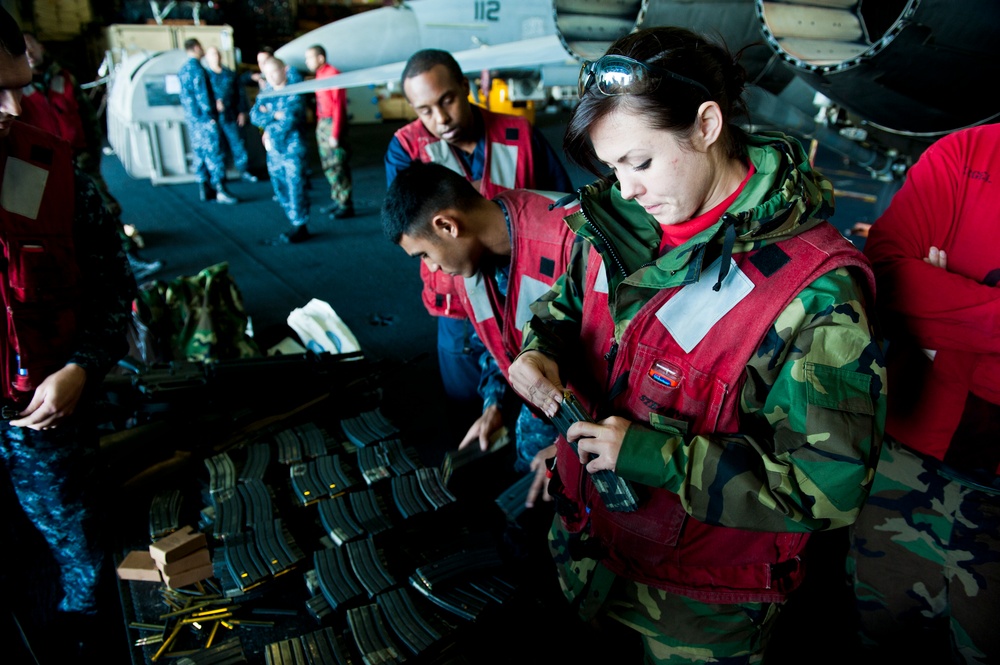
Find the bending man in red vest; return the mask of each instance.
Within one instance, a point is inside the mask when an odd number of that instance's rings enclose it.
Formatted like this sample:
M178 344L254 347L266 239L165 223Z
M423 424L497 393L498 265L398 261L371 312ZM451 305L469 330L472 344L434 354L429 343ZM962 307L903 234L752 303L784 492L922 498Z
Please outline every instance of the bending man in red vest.
M501 192L491 200L479 193L466 179L442 165L416 163L401 171L388 189L382 210L383 229L388 238L402 247L411 256L419 258L429 274L443 273L453 277L460 305L469 313L475 337L486 349L477 360L481 369L480 394L484 401L483 415L472 425L459 447L478 442L485 451L493 434L502 424L501 404L507 389L506 376L511 361L521 349L522 328L531 315L530 304L548 291L567 266L574 236L562 218L579 209L578 203L568 209L554 202L561 194L518 189ZM544 418L536 417L524 406L519 413L516 430L517 459L515 469L525 473L537 452L553 444L558 433Z
M572 186L562 162L541 134L525 118L486 111L469 102L470 84L455 59L445 51L429 49L417 52L408 60L402 75L402 90L419 118L399 129L389 144L385 158L387 180L390 185L400 170L415 162L439 162L466 178L488 199L507 189L522 188L556 191L571 191ZM438 355L441 374L447 396L457 401L476 402L480 374L477 362L484 348L474 341L467 313L460 306L450 275L430 273L422 263L421 276L424 281L423 300L429 314L438 317Z

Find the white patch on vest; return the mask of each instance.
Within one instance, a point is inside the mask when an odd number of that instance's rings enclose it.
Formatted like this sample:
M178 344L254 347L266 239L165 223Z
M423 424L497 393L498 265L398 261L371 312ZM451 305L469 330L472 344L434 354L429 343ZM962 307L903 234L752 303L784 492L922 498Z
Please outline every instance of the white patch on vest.
M61 75L57 75L52 78L50 82L50 89L54 92L58 94L63 94L65 91L65 78Z
M699 282L686 285L657 311L656 317L662 323L685 352L689 352L703 339L710 329L750 293L754 288L752 281L739 269L734 260L730 259L731 267L718 292L712 290L717 281L720 265L719 258L702 272Z
M515 318L515 324L518 330L523 330L525 324L530 320L533 315L530 309L531 304L550 291L552 286L542 281L527 275L522 275Z
M490 319L494 317L494 313L490 301L488 292L482 274L478 272L472 277L463 279L468 298L472 306L476 322L482 322Z
M446 166L463 177L466 177L465 171L458 160L452 152L448 142L441 140L426 145L425 149L432 162Z
M49 171L14 157L7 157L2 187L0 191L0 206L12 213L31 219L36 219L44 193Z
M497 143L492 143L490 148L491 152L490 165L490 181L494 184L511 189L515 188L516 184L518 150L517 146L508 145Z
M593 288L594 292L607 294L609 291L609 286L606 272L603 265L603 260L599 260L596 269L598 272Z

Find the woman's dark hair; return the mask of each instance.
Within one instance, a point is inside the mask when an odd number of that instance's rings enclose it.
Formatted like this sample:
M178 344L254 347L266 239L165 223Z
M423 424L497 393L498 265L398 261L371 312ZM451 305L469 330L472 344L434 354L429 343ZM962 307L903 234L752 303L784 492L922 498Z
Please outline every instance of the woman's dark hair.
M563 148L571 161L596 175L603 175L606 171L594 152L589 133L594 124L616 109L626 107L647 119L652 127L676 132L682 140L690 135L699 106L706 101L715 101L721 109L725 123L720 141L725 153L733 158L742 157L744 150L743 132L732 122L733 118L746 113L746 105L742 95L746 79L746 71L726 49L689 30L673 27L658 27L641 30L618 39L607 51L607 55L621 55L668 70L699 83L709 91L710 97L699 87L680 81L664 77L655 89L644 93L606 96L593 87L584 94L570 118L564 137Z
M4 9L0 6L0 50L2 50L15 59L26 53L26 47L22 31L20 27L11 15Z

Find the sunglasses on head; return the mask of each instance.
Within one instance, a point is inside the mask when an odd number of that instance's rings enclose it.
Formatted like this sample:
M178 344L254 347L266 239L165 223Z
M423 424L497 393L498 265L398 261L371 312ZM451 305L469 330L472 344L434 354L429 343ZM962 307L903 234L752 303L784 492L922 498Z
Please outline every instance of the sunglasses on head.
M655 90L663 79L667 78L684 83L702 90L707 96L711 96L707 88L698 82L663 68L620 55L605 55L595 61L585 61L581 69L578 82L578 92L580 99L594 85L600 93L607 96L630 94L641 94Z

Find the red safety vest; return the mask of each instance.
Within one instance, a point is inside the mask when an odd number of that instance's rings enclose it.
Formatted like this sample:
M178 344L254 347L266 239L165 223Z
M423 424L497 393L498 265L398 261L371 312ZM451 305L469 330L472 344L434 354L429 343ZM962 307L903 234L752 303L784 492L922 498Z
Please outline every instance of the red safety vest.
M569 207L560 206L550 210L546 209L556 199L541 193L525 190L511 190L496 197L505 207L509 218L512 250L506 298L500 292L493 276L486 278L480 273L472 278L454 280L463 310L469 312L474 329L506 377L512 360L520 352L523 326L531 317L530 304L546 293L566 269L575 236L563 219L580 208L576 200Z
M6 140L0 142L0 246L3 252L3 273L0 279L0 298L6 310L6 334L0 338L0 374L3 378L3 397L21 402L50 374L65 364L74 346L79 296L79 274L73 235L74 199L74 175L70 145L54 136L18 121L13 124Z
M700 283L657 291L623 332L611 369L603 359L614 340L607 293L599 287L604 265L593 248L588 267L582 336L595 377L606 387L627 380L626 388L613 400L613 413L647 424L652 413L687 422L688 433L739 433L739 406L747 360L759 347L776 318L805 286L836 267L851 266L865 274L870 295L874 293L874 277L865 258L827 222L795 236L758 251L736 255L725 285L720 292L711 291L719 266L707 267ZM752 531L701 523L686 513L676 493L634 484L640 496L640 508L632 513L607 511L575 453L560 438L557 468L568 498L577 504L576 517L562 518L569 531L578 532L586 528L604 546L602 563L620 576L706 602L781 602L802 580L803 570L798 561L809 533ZM696 308L713 307L712 298L725 298L722 317L706 330L689 328L690 317L672 317L668 310L694 296ZM768 276L758 270L754 255L779 251L792 258Z
M521 117L491 112L484 109L477 109L482 115L485 134L485 169L478 188L482 195L491 199L504 190L517 188L529 188L535 187L531 124ZM426 129L419 119L399 128L395 134L405 152L414 160L443 164L471 181L471 175L448 143L437 138ZM459 301L453 277L440 271L431 273L421 261L420 272L424 285L422 296L426 308L431 315L460 319L469 318Z
M87 148L87 140L75 88L71 79L66 74L54 74L48 82L48 90L44 93L32 84L25 87L22 99L22 113L19 119L56 135L69 142L74 150Z

